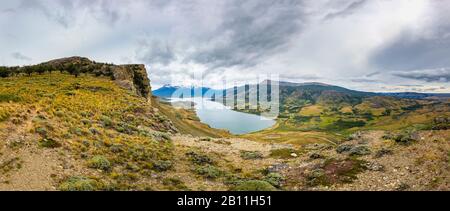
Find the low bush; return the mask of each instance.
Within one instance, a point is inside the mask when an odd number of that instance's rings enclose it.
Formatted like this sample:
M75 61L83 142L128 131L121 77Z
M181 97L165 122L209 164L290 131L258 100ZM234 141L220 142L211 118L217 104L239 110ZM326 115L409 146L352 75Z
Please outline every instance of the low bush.
M153 169L157 171L161 171L159 172L170 170L172 168L173 164L171 161L167 160L159 160L161 161L157 161L153 162Z
M64 191L94 191L99 189L100 185L96 180L91 179L84 177L74 176L76 177L71 177L66 180L60 184L59 189L59 190Z
M206 155L200 154L192 151L187 153L186 154L193 163L199 165L212 164L214 163L213 160Z
M274 191L277 189L269 183L265 181L259 180L248 180L250 181L246 181L242 182L230 190L235 191Z
M113 124L113 122L110 117L106 116L102 116L100 119L101 122L104 127L111 127Z
M61 144L57 141L53 139L49 138L45 138L40 141L39 140L39 144L41 147L48 148L57 148L61 146Z
M219 177L223 174L222 173L218 168L211 165L208 165L204 166L198 166L195 170L196 173L203 176L207 178L214 179Z
M249 160L262 159L263 157L262 153L257 151L241 151L240 155L242 159Z
M406 131L404 131L397 133L386 133L386 134L382 136L382 138L388 140L392 140L399 144L406 145L412 144L413 142L417 141L417 133L413 131L404 130Z
M13 94L0 94L0 103L3 102L18 102L22 99L18 96Z
M270 173L265 176L264 181L265 181L271 184L272 186L276 187L280 187L283 181L284 181L284 177L281 174L277 173Z
M364 121L354 121L348 120L350 121L344 120L339 119L339 120L330 125L326 127L326 129L331 130L343 130L352 128L357 127L362 127L366 125L366 122Z
M366 146L360 145L362 146L356 146L349 151L349 154L352 156L359 156L371 154L371 150Z
M189 191L189 189L185 184L184 182L176 178L164 178L162 182L164 183L162 184L166 186L170 189L168 190L176 190Z
M111 165L110 161L106 158L102 156L95 156L89 161L88 166L91 168L99 169L105 171L109 171L111 169Z

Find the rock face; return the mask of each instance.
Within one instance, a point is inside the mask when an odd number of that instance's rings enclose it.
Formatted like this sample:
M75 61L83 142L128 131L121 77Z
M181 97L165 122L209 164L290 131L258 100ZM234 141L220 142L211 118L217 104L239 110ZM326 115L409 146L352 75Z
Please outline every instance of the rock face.
M111 69L113 76L116 81L116 83L123 87L127 88L133 91L140 96L147 98L151 98L151 90L150 81L147 74L146 69L144 65L120 65L118 66L112 66Z
M98 76L108 76L112 78L118 85L122 87L130 90L142 97L149 99L151 98L151 88L150 83L145 66L141 64L119 65L95 62L83 57L68 57L70 58L65 58L53 60L45 63L44 64L53 66L56 69L65 69L70 66L75 66L73 67L78 68L81 73L92 73Z

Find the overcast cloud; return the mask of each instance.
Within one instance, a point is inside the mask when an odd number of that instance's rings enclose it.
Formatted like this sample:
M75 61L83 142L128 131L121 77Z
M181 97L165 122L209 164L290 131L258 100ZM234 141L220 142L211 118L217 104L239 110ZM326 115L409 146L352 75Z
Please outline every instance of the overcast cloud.
M119 63L144 63L147 67L153 86L157 87L167 83L178 85L201 84L192 76L202 74L206 79L203 85L215 87L220 86L224 77L242 82L253 76L263 74L278 73L282 79L297 82L323 82L366 91L415 91L450 92L450 1L426 0L247 0L76 0L2 0L0 7L0 65L26 65L56 58L76 55L88 57L98 61Z

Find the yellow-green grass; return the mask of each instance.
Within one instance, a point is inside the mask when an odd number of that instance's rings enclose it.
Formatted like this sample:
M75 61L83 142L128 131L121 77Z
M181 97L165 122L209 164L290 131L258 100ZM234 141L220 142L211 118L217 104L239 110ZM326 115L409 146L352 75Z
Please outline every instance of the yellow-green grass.
M340 110L340 112L345 113L349 113L349 114L353 113L352 106L343 106Z
M74 190L85 188L100 190L167 190L181 185L177 184L161 183L161 178L179 173L180 163L177 170L172 169L179 160L176 156L185 156L172 143L170 133L177 131L198 136L206 136L221 137L230 135L225 131L212 129L200 122L193 111L180 109L176 111L172 106L161 104L154 98L150 104L147 99L137 96L131 91L120 87L108 77L97 77L81 75L77 77L68 74L54 73L48 74L0 78L0 120L0 139L8 139L15 136L7 132L30 134L31 142L42 148L52 148L62 154L70 154L84 167L83 171L61 180L60 190ZM195 178L195 174L188 169L189 164L185 164L190 178ZM151 177L158 174L158 178Z
M378 119L367 127L368 129L385 130L397 130L406 128L414 126L425 126L433 124L433 119L437 117L450 116L450 112L434 112L431 111L423 113L417 112L412 112L406 115L400 116L397 118L390 116L376 118Z
M300 115L305 116L320 116L323 111L324 110L322 106L318 105L313 105L305 107L300 110Z
M308 144L315 143L322 143L333 144L338 143L341 138L339 135L334 134L325 132L315 131L306 131L308 132L300 131L280 131L276 129L271 129L249 134L241 135L240 137L255 141L267 143L286 144L291 144L294 146L300 147Z
M0 79L0 95L14 95L20 100L5 102L0 102L0 111L4 117L7 112L7 118L0 122L0 128L12 128L18 132L35 134L35 140L30 140L42 147L58 147L80 159L87 169L95 167L90 160L95 156L99 156L110 163L111 167L107 172L102 166L103 173L99 178L108 188L117 189L134 189L132 182L116 175L137 174L137 178L145 178L152 172L156 171L154 166L163 161L173 161L173 147L163 132L170 132L169 120L155 111L144 98L138 97L128 90L121 88L108 78L104 77L81 76L77 77L54 72L49 74L13 77ZM0 130L0 137L8 137L8 130ZM126 166L135 166L132 171ZM28 127L24 122L31 122ZM54 143L49 145L40 143ZM140 189L147 188L140 185Z

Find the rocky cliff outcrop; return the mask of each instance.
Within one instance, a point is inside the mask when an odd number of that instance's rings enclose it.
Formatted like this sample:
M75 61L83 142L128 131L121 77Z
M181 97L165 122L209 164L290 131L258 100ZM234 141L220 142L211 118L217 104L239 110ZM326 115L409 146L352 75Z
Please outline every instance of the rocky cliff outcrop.
M88 59L83 57L71 57L67 58L57 59L42 64L46 65L50 65L57 70L61 70L74 69L78 72L83 73L92 73L98 76L108 76L112 78L118 85L122 87L130 90L140 96L150 99L151 95L151 88L150 83L145 66L141 64L119 65L110 64L106 63L99 63Z

